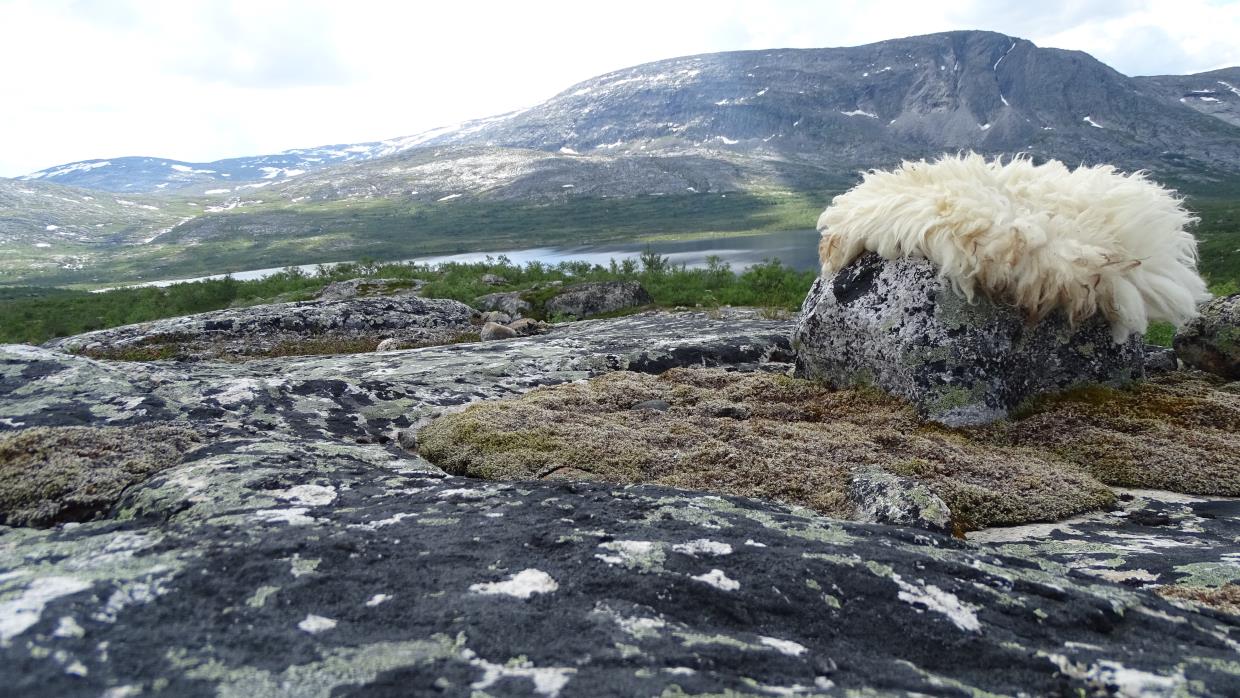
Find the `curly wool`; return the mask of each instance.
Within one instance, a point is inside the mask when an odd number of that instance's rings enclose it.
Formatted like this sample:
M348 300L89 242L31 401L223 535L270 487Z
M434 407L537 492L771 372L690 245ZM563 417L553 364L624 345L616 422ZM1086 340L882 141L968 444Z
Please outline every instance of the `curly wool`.
M1196 239L1184 229L1197 221L1173 192L1149 180L1144 173L1125 174L1108 165L1070 169L1054 159L1040 166L1021 156L1006 163L971 153L944 157L935 162L905 162L893 171L866 172L861 184L834 199L818 220L823 276L833 274L868 249L886 258L924 257L937 265L943 278L970 301L980 292L1023 309L1034 322L1061 308L1074 325L1100 311L1110 321L1116 343L1145 330L1150 320L1161 320L1180 325L1196 316L1198 303L1210 297L1196 269Z

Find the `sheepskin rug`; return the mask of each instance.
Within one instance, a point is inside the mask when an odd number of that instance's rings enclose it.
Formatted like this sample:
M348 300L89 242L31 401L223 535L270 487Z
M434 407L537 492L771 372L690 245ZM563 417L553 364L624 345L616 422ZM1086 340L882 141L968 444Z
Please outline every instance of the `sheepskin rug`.
M1033 322L1060 308L1074 325L1099 311L1110 321L1116 343L1146 330L1149 321L1160 320L1180 325L1196 316L1197 303L1210 297L1196 269L1196 240L1185 228L1197 221L1173 192L1149 180L1143 172L1125 174L1108 165L1070 169L1056 160L1038 166L1023 156L1003 162L968 153L929 162L905 162L893 171L870 171L859 185L836 198L818 219L823 276L833 274L868 249L888 259L923 256L938 265L941 276L970 301L979 292L1022 308Z

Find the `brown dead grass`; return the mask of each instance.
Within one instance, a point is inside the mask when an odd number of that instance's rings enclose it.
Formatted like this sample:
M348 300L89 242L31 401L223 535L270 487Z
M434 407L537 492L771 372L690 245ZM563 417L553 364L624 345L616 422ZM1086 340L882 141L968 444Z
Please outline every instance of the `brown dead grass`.
M1240 616L1240 584L1231 583L1217 588L1182 585L1166 585L1155 589L1156 593L1167 598L1191 602Z
M868 465L920 480L948 504L960 529L1061 519L1080 512L1110 507L1115 497L1108 485L1151 487L1193 493L1240 495L1240 396L1203 377L1175 374L1126 391L1095 389L1077 391L1029 405L1019 419L973 430L953 430L920 421L910 407L880 393L863 390L830 390L812 383L772 374L740 374L714 370L675 369L660 376L615 372L587 382L541 389L512 400L481 403L433 422L418 435L422 454L451 473L493 479L562 478L657 484L766 498L808 506L829 516L848 517L854 512L845 494L851 472ZM661 399L672 405L667 411L633 410L634 404Z

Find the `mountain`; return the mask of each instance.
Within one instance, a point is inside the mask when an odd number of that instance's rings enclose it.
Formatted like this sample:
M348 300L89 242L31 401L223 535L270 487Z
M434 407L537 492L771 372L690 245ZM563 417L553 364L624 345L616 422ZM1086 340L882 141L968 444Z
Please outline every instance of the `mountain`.
M438 130L408 137L356 144L341 144L289 150L277 154L224 159L203 163L196 163L153 157L127 157L78 161L52 167L17 178L28 181L41 181L64 185L118 192L139 192L152 193L167 192L213 194L226 193L237 182L258 182L253 188L295 177L309 171L347 162L378 158L416 146L423 140L437 135Z
M668 59L620 70L576 84L536 107L395 139L196 164L142 157L72 163L29 175L17 184L62 184L152 199L138 209L110 200L126 236L123 259L103 242L92 243L91 279L127 274L183 274L289 264L547 244L595 239L637 229L671 233L811 226L813 211L855 180L858 170L968 149L991 155L1028 153L1034 157L1144 169L1182 189L1235 188L1240 172L1240 67L1186 76L1127 77L1082 52L1038 47L1030 41L990 32L961 31L898 39L857 47L729 52ZM20 199L21 215L0 213L12 227L29 218L25 239L43 239L49 224L71 229L79 215L52 196ZM0 270L13 268L19 255L0 258ZM77 189L61 198L84 199L91 191Z

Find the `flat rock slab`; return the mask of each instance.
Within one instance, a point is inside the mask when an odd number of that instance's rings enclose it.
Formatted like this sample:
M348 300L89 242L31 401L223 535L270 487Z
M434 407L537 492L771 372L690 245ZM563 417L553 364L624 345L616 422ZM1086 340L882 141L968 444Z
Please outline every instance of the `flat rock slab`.
M651 487L618 488L600 484L492 483L450 477L401 449L389 435L439 410L618 369L659 371L677 365L768 366L787 354L788 325L737 312L714 318L699 313L643 315L563 326L550 336L384 353L230 363L106 362L18 344L0 348L0 431L36 426L115 426L189 422L202 437L175 465L124 491L106 519L45 529L0 528L0 684L15 695L250 695L417 694L647 695L668 691L795 695L869 688L882 692L1094 693L1232 695L1240 691L1240 617L1184 609L1149 593L1085 575L1053 559L1013 556L922 531L833 521L782 505Z
M938 278L936 266L923 259L888 260L868 252L829 278L818 278L805 300L794 338L798 376L821 380L836 386L872 385L913 402L926 417L952 427L982 424L1002 419L1027 398L1084 383L1120 384L1143 377L1143 350L1139 336L1117 345L1105 320L1097 314L1073 329L1059 312L1030 327L1018 309L996 303L980 295L971 303L953 291L948 283Z
M1155 596L906 529L834 522L776 505L654 488L617 489L599 485L489 484L454 478L394 477L373 485L340 491L333 501L157 528L92 523L54 532L11 531L0 548L5 605L0 611L0 679L21 695L99 694L108 689L163 689L173 695L331 695L365 688L369 694L419 694L651 695L666 691L794 695L867 688L882 692L1031 694L1234 695L1240 688L1235 645L1240 619L1187 612Z
M111 358L123 358L145 352L156 358L198 359L272 354L288 348L284 353L316 353L312 351L291 351L295 346L309 344L320 349L320 353L333 353L330 342L369 342L372 350L382 339L394 338L431 343L445 343L460 334L476 330L472 325L473 309L457 301L400 296L293 302L221 310L101 330L52 341L44 345L50 348Z

